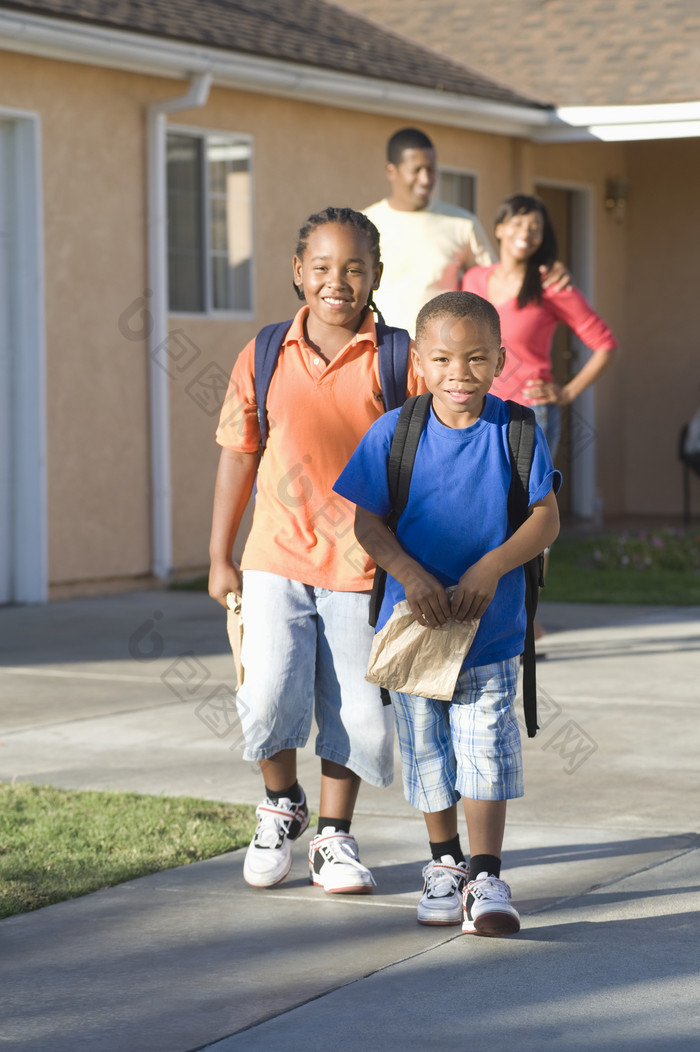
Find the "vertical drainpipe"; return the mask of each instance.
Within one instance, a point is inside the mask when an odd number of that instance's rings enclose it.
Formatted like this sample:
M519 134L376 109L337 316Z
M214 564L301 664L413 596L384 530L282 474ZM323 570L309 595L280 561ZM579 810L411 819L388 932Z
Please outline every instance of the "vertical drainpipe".
M169 381L168 373L156 361L156 351L167 340L168 330L167 186L166 177L166 147L167 117L170 113L204 106L208 99L212 78L210 72L193 75L187 94L153 103L147 109L148 186L148 282L152 323L149 341L149 375L150 409L152 511L152 572L157 578L168 579L172 569L172 490L171 483Z

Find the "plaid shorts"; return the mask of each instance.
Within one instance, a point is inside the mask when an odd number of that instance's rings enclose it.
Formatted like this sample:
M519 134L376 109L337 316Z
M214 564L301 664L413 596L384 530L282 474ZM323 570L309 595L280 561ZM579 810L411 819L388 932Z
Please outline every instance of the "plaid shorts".
M520 797L524 793L520 734L514 707L520 659L516 657L500 662L462 670L452 700L448 702L391 692L400 748L405 798L419 810L430 813L446 809L463 797L478 800L505 800Z

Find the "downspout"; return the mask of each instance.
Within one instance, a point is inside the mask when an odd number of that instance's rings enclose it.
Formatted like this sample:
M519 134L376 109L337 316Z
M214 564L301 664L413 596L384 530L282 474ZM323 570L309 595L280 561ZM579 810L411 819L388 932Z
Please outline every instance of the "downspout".
M170 378L162 362L158 364L157 351L166 343L168 332L167 181L166 176L166 139L168 114L204 106L208 99L212 78L210 72L193 75L187 94L155 102L147 108L148 185L148 282L152 322L149 340L149 368L152 510L152 574L166 581L172 570L172 500L170 438Z

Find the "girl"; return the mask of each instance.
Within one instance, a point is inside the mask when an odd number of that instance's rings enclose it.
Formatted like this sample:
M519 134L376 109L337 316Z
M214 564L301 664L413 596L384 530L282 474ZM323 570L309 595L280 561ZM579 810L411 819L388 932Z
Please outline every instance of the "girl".
M257 829L246 855L243 878L254 887L271 887L285 878L292 865L292 842L304 831L309 821L305 795L297 781L296 750L306 744L315 710L318 731L316 746L322 770L319 826L309 852L311 881L329 892L369 892L374 882L369 870L359 861L357 843L348 832L361 779L380 787L392 781L392 719L377 690L364 679L373 633L367 619L374 566L353 537L354 506L331 490L363 434L384 410L378 366L377 335L370 302L381 276L378 229L362 214L348 209L330 208L309 218L300 231L293 263L293 280L299 298L305 300L284 337L266 400L269 436L262 455L254 377L254 340L245 347L234 367L217 434L222 449L214 499L209 594L225 607L228 592L242 594L244 682L236 699L246 742L244 759L260 762L265 788ZM257 475L254 519L239 569L232 557L233 545ZM418 391L417 379L409 366L406 395Z
M595 381L610 362L617 344L612 332L574 287L561 290L551 287L543 289L540 268L551 266L557 254L556 239L546 207L539 198L517 193L504 201L496 215L495 235L499 243L500 259L495 265L470 268L463 279L462 289L482 295L497 308L501 320L502 336L507 352L503 373L493 384L492 393L534 407L537 420L545 434L553 459L556 454L560 432L560 407L571 403L587 387ZM559 321L564 321L594 353L579 372L562 388L554 381L551 357L552 340Z

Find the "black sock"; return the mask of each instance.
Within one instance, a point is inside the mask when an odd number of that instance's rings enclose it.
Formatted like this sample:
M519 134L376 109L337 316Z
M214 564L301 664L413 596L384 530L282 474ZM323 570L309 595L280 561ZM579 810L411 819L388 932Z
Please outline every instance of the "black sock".
M304 794L302 788L296 780L291 787L278 792L272 791L265 785L265 792L267 797L274 803L278 803L280 799L285 798L289 799L293 803L301 803L304 799Z
M327 828L332 827L339 832L349 833L350 830L351 820L347 819L334 818L330 817L319 817L317 830L317 834L319 834L326 830Z
M451 855L457 864L465 861L465 857L461 848L459 833L453 839L443 842L429 842L429 844L433 860L440 862L443 855Z
M485 872L489 875L499 878L501 869L501 862L500 858L486 854L472 856L470 859L469 870L469 880L475 880L481 873Z

